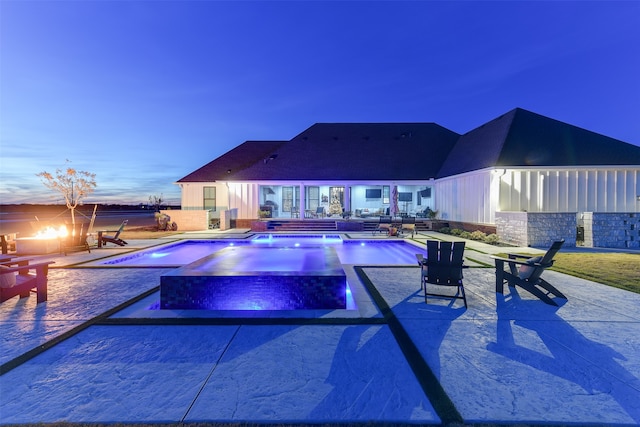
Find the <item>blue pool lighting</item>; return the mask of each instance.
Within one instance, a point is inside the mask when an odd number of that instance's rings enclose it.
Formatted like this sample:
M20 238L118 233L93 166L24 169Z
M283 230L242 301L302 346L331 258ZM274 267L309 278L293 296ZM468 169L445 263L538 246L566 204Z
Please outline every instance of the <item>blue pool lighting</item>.
M154 252L150 254L151 259L152 258L160 258L165 257L169 255L169 253L162 253Z

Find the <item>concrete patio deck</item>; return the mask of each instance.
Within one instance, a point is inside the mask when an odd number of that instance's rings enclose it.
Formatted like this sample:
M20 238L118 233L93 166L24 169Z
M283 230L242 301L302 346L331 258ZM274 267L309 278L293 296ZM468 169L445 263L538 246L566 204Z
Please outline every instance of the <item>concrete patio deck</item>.
M489 255L505 249L468 241L465 255L471 268L464 272L469 308L443 299L424 304L417 266L345 266L358 310L268 312L220 312L148 310L158 296L159 277L169 268L83 268L83 262L161 243L174 239L134 241L126 248L108 248L65 256L46 257L57 262L49 274L49 301L36 305L35 297L10 300L0 305L0 365L0 424L71 422L84 423L182 423L195 422L248 423L365 423L453 425L478 423L548 425L640 425L640 295L550 271L543 274L569 297L557 307L546 305L524 291L505 288L505 295L494 293L495 273ZM247 238L247 234L207 232L180 234L180 238ZM371 234L348 233L353 238L371 238ZM416 241L426 241L430 234L418 234Z

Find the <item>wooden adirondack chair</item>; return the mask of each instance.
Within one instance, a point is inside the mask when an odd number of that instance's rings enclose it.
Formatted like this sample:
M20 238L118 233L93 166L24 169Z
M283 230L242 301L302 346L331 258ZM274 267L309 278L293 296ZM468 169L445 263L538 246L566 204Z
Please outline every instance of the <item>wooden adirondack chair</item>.
M61 252L66 255L70 252L81 251L86 250L90 253L90 248L87 240L88 234L86 229L85 231L84 223L77 223L72 229L70 234L65 238L60 241Z
M427 240L427 257L421 254L415 254L421 269L421 287L424 291L425 299L425 303L428 303L428 296L453 299L462 299L466 309L467 305L466 296L462 280L463 276L462 270L467 267L463 265L463 257L465 245L465 241L455 242ZM428 285L443 287L455 287L457 292L453 295L428 292Z
M508 254L508 258L492 257L495 261L496 271L496 292L502 294L505 282L511 287L519 286L536 296L546 303L552 305L558 305L554 300L549 297L549 293L560 298L567 299L567 297L556 288L540 277L544 270L552 266L554 262L553 258L563 245L564 239L559 241L555 241L544 256L532 257L515 254ZM505 271L505 262L509 267L509 271Z
M52 261L40 262L31 264L32 259L21 258L17 258L13 260L5 260L0 263L0 303L16 296L21 298L28 297L34 288L37 295L37 303L45 302L47 299L47 282L48 268ZM30 273L30 270L34 270L35 274Z
M119 238L119 236L128 222L128 220L124 220L118 230L116 230L114 235L110 236L111 235L105 235L102 233L110 232L115 232L109 230L103 231L98 231L98 246L99 248L109 242L113 243L120 246L126 246L127 242Z

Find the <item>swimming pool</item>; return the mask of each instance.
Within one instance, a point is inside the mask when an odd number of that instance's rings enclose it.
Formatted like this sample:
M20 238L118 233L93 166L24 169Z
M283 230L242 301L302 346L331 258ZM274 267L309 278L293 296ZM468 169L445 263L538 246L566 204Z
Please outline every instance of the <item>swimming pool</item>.
M176 266L176 270L161 276L159 308L163 309L244 310L356 309L344 271L343 265L414 265L416 253L423 251L419 246L400 240L343 240L339 235L261 235L251 240L188 240L145 250L102 261L99 265L130 267Z
M287 248L306 247L334 247L339 259L342 264L406 265L415 263L415 253L420 252L421 248L410 243L399 240L342 240L339 236L331 235L282 235L274 236L262 235L254 239L250 240L189 240L140 251L101 261L97 265L130 267L143 266L183 266L189 264L227 247L246 246L261 247L283 247Z

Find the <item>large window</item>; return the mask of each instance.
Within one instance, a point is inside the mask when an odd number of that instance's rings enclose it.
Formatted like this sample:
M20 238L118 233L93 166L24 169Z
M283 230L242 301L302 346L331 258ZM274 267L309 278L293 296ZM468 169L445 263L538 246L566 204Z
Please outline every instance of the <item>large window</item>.
M216 187L203 187L203 205L205 210L209 210L216 211Z
M291 212L293 207L299 207L300 191L298 186L295 187L285 186L282 189L282 212Z
M316 186L309 186L305 188L305 193L306 205L308 206L305 208L313 211L316 211L319 205L320 192L320 188Z

